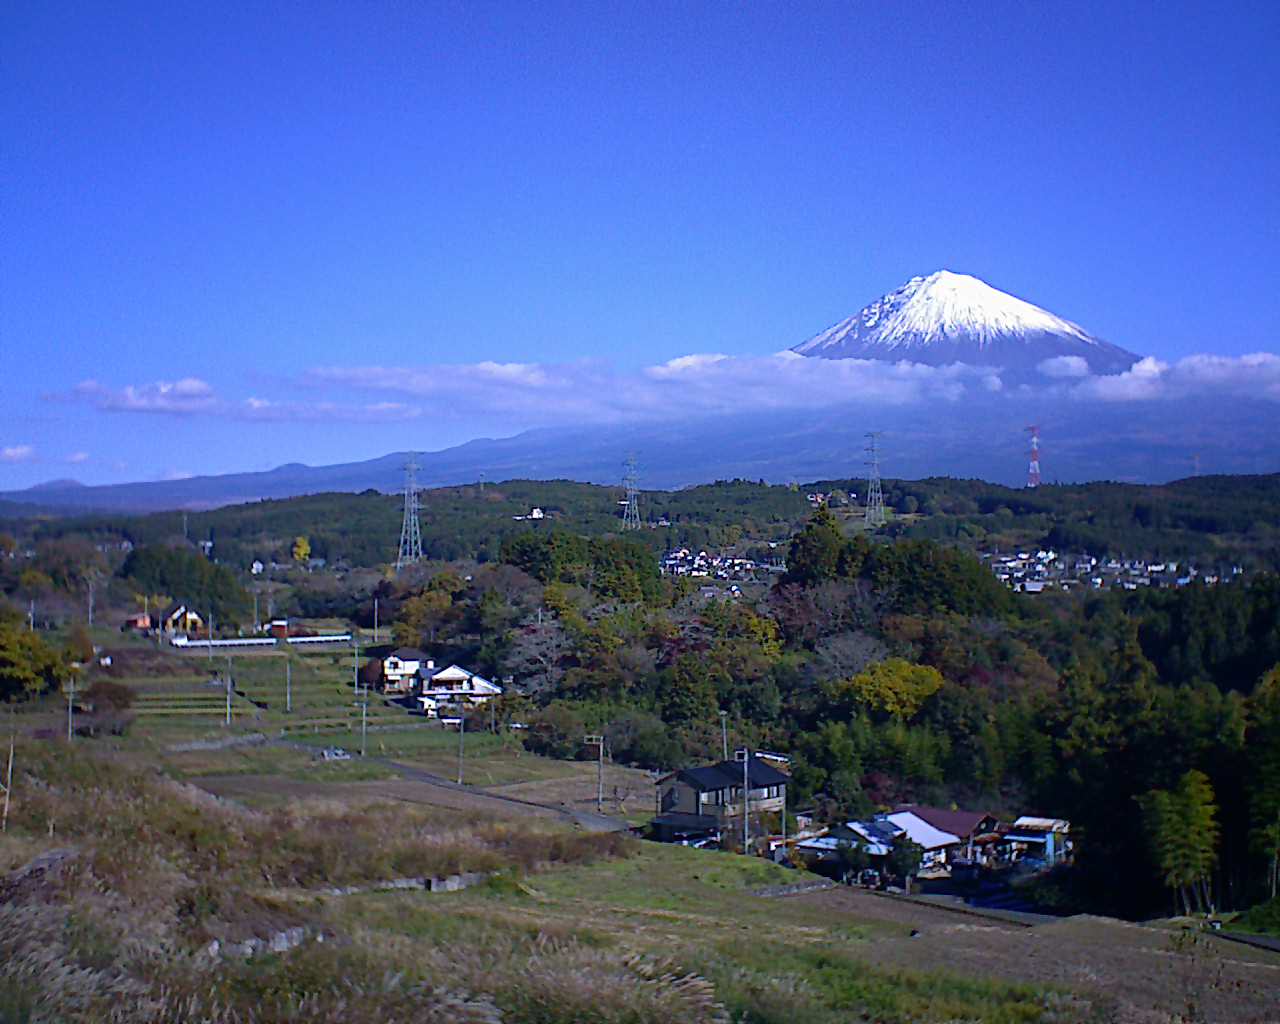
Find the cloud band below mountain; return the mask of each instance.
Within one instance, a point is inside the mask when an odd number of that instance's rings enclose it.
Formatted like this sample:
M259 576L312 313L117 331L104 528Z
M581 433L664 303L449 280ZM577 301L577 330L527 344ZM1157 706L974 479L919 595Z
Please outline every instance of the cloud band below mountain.
M87 402L102 410L176 416L211 416L261 422L303 421L369 423L406 421L452 409L512 429L557 424L649 422L749 411L806 410L856 404L899 407L924 402L996 401L1001 394L1066 397L1081 402L1125 403L1234 396L1280 402L1280 356L1265 352L1236 357L1197 355L1169 363L1147 357L1123 373L1098 376L1070 356L1042 362L1037 382L1005 380L998 368L958 364L936 367L919 363L848 359L818 359L785 352L771 355L739 357L713 353L692 354L626 373L598 360L553 364L483 362L405 367L385 366L317 367L305 372L292 389L293 399L228 398L199 378L111 388L91 379L54 398Z

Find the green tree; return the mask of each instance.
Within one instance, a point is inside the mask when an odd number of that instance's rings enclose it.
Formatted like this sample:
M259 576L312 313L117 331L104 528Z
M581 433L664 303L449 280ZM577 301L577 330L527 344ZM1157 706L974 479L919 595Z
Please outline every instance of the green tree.
M894 876L903 880L905 888L909 889L911 878L918 872L924 856L924 849L903 833L894 840L886 861L888 868Z
M1160 873L1165 884L1178 893L1184 913L1190 913L1193 903L1197 910L1204 912L1212 908L1211 876L1217 857L1219 834L1216 803L1209 778L1201 771L1193 769L1184 774L1172 790L1151 790L1141 801Z
M806 585L836 578L839 572L846 542L835 516L825 504L815 511L806 525L792 541L787 562L787 571L783 582Z
M36 633L25 630L12 621L0 621L0 699L7 701L26 700L53 689L67 672L62 657Z

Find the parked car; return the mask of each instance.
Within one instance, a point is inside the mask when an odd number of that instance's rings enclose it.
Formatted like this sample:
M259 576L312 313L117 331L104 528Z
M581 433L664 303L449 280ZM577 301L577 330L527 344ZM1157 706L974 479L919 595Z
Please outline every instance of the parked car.
M327 747L322 751L320 756L323 761L342 761L351 759L351 754L341 747Z

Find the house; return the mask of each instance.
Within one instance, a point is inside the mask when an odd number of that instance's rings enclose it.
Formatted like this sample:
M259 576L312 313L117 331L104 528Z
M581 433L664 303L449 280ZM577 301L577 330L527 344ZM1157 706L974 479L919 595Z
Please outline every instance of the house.
M399 647L384 658L382 664L383 692L394 694L407 694L411 692L420 673L424 667L428 670L434 669L434 662L430 660L424 652L412 647Z
M1000 827L998 818L988 812L944 809L915 805L902 805L885 818L902 827L913 841L925 849L925 864L942 865L960 857L973 858L975 842L979 837L996 833Z
M203 617L185 602L174 602L159 614L159 627L166 635L173 636L179 635L197 636L206 629Z
M657 814L651 822L656 837L664 841L671 841L680 835L698 832L709 834L720 831L735 817L740 821L743 811L744 762L738 761L723 761L716 764L679 770L657 780ZM746 762L749 814L784 810L789 776L753 755Z
M883 860L888 857L897 838L905 834L904 829L880 816L872 819L850 821L830 828L822 835L804 840L796 844L794 848L814 870L821 874L830 874L841 869L841 848L856 845L868 854L874 866L883 870Z
M153 618L149 613L139 612L128 616L122 626L122 631L128 631L130 630L142 632L148 631L153 628Z
M482 705L503 693L502 687L483 677L456 665L435 671L433 662L427 661L420 671L421 681L415 688L417 699L427 717L439 717L442 710L468 710Z
M1067 820L1025 816L1015 819L1013 825L1000 837L1010 860L1019 860L1025 857L1041 860L1047 866L1052 866L1068 858L1072 850L1072 844L1069 836L1070 824Z

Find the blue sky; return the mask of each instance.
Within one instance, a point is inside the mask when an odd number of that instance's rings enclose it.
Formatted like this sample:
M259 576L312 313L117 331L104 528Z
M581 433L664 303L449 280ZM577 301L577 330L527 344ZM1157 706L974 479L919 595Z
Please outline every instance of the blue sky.
M1204 354L1222 357L1211 376L1256 377L1236 356L1279 351L1280 5L1235 3L1228 14L1201 4L439 4L383 3L240 5L13 3L0 33L0 490L67 476L98 482L360 459L410 447L430 449L570 418L598 418L613 392L637 405L681 398L634 391L659 365L697 353L725 353L759 376L758 360L809 337L912 276L945 267L975 274L1129 349L1162 359L1192 392Z

